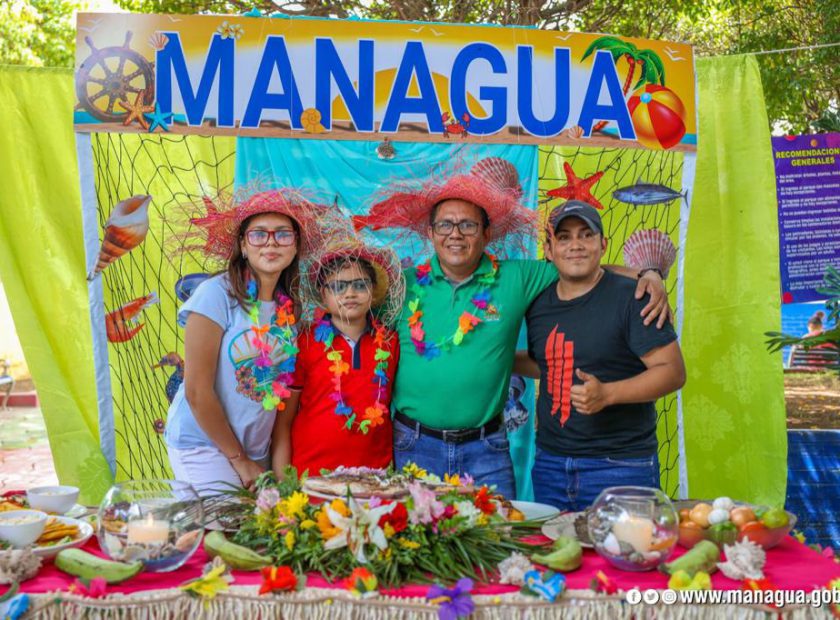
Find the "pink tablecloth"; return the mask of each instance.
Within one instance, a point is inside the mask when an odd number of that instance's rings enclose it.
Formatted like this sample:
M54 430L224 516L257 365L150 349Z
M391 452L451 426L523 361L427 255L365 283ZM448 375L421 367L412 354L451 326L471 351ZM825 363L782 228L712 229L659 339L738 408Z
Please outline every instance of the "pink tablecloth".
M789 536L777 547L768 551L765 572L767 578L778 587L785 590L812 590L826 585L830 580L840 578L840 564L819 554ZM597 570L601 570L613 580L619 588L626 590L635 587L665 589L668 577L655 571L640 573L623 572L613 568L593 551L586 550L583 565L579 570L567 574L567 588L572 589L586 589ZM170 573L143 573L121 584L109 587L109 592L127 593L150 590L159 590L176 587L186 581L200 576L203 565L209 560L202 547L182 568ZM66 589L75 579L60 571L49 561L37 577L22 584L21 592L40 593ZM741 587L741 583L727 578L718 571L712 576L714 589L736 589ZM260 573L235 571L235 585L260 584ZM388 593L403 596L424 596L429 586L408 586ZM475 594L492 594L516 591L518 587L495 585L477 587ZM308 587L337 587L316 574L308 577ZM85 547L87 551L102 555L94 537ZM679 546L671 558L686 552Z

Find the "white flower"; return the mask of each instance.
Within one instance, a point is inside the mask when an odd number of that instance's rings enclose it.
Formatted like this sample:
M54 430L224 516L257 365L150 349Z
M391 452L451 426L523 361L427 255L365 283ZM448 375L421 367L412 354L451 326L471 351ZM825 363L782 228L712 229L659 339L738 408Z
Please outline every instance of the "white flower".
M274 508L280 500L280 498L278 490L274 488L267 488L260 491L256 501L256 507L257 511L268 512Z
M366 509L350 496L349 507L352 514L346 518L326 504L326 510L332 525L339 529L340 533L327 540L324 544L324 549L335 549L347 546L360 564L367 564L365 545L369 543L374 544L379 550L384 550L389 546L383 529L378 525L379 520L383 515L388 514L396 507L396 502L370 509Z
M454 505L457 510L460 517L464 517L466 520L464 527L471 528L475 527L478 517L483 513L470 501L463 501L457 502Z
M516 552L499 563L500 583L520 586L524 586L524 575L535 568L525 555Z

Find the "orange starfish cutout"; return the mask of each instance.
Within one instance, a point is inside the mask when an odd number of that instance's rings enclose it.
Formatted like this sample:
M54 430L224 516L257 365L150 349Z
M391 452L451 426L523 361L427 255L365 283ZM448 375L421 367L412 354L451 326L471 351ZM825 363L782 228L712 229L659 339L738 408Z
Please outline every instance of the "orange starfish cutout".
M562 186L548 191L546 195L550 198L564 198L567 200L580 200L589 204L600 210L604 209L603 205L592 195L591 190L595 183L599 181L605 172L601 171L583 179L576 176L571 166L565 161L563 165L566 176L567 184Z
M143 129L148 129L148 123L143 114L154 111L154 106L144 105L145 89L137 93L133 105L125 100L118 100L119 105L128 112L123 122L124 127L132 124L134 120L137 120Z

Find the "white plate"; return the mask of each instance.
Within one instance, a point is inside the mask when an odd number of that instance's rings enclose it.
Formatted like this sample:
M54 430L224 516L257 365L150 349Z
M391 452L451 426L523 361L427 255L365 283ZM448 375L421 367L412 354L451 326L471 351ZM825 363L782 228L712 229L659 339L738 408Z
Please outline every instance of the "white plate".
M61 516L56 516L52 518L69 525L76 525L79 529L79 535L75 540L61 544L46 546L36 546L32 549L34 554L43 558L50 558L56 556L60 550L76 547L79 547L85 544L91 537L94 531L93 527L85 521Z
M541 529L543 534L554 541L561 536L567 536L579 540L574 525L576 518L583 513L577 512L561 514L544 523ZM580 541L582 547L587 548L593 548L592 544Z
M559 510L553 506L540 503L515 500L517 501L511 501L511 505L518 510L523 513L526 520L537 520L548 519L558 514Z
M70 510L66 512L63 516L75 519L80 519L86 515L90 512L89 508L83 505L76 503Z

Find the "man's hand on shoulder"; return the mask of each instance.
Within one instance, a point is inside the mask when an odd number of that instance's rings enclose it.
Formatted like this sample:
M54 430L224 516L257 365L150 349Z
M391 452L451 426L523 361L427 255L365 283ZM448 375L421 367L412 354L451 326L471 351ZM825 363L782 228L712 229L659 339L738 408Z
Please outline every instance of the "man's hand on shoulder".
M638 279L635 295L636 299L641 299L645 294L649 294L650 298L648 302L641 312L645 325L650 325L655 319L657 328L661 329L667 321L673 322L673 314L668 302L667 293L664 282L656 271L648 270Z

